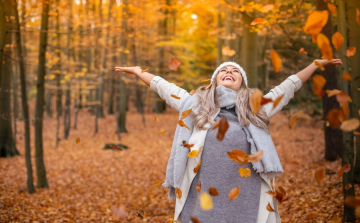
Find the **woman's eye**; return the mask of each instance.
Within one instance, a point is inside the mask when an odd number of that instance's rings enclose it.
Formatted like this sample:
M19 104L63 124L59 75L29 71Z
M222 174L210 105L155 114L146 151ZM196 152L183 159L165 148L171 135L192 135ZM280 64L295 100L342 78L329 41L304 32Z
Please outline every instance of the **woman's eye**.
M240 72L238 70L234 70L234 72Z

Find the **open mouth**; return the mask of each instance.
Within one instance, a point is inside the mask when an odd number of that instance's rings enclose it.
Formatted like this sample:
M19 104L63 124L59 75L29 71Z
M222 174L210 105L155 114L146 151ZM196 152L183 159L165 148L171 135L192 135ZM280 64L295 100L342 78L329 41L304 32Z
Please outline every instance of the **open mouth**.
M231 76L224 76L222 79L222 81L228 81L226 80L235 81L235 79Z

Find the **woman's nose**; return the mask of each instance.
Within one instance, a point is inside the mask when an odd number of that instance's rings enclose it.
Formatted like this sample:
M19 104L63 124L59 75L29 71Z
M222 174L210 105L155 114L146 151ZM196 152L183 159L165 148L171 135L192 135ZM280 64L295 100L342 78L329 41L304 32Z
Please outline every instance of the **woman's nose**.
M226 72L226 75L228 73L232 73L230 69L229 71Z

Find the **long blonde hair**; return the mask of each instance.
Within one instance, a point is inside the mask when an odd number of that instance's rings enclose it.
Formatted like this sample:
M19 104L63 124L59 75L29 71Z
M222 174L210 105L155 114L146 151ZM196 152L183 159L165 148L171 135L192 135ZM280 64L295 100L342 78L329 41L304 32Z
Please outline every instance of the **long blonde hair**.
M242 80L240 88L237 92L236 99L235 97L236 112L240 124L248 126L251 123L256 126L269 132L269 119L265 112L261 109L259 113L253 115L251 111L249 100L252 93L253 89L248 88ZM216 89L217 83L215 78L211 86L208 90L203 86L198 88L196 92L198 97L194 107L200 106L199 110L196 117L194 121L194 126L198 129L207 129L204 125L207 123L213 124L214 120L211 119L216 113L219 108L218 102L216 98Z

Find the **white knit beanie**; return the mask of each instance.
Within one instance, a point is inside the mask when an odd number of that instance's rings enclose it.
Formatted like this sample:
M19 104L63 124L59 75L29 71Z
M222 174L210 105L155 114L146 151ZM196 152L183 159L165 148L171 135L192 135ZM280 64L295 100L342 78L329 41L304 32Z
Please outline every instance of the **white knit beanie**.
M246 73L242 67L238 64L234 62L225 62L220 65L219 66L214 72L211 79L211 83L213 83L213 82L221 68L222 68L229 65L233 66L239 69L241 73L244 83L245 81L246 86L248 86Z

